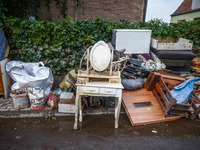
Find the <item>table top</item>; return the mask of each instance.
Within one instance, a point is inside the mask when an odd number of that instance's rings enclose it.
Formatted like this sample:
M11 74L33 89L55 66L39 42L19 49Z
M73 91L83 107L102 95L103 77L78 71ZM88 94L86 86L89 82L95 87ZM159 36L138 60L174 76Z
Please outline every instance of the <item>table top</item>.
M124 89L124 88L121 83L115 83L101 82L89 82L85 84L75 84L78 86L85 86L96 87L111 88Z

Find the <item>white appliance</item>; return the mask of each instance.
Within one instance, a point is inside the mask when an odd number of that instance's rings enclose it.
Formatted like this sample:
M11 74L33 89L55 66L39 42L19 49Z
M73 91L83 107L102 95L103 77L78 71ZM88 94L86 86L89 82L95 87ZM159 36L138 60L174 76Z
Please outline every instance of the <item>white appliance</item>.
M115 29L113 30L112 39L112 43L115 47L116 50L126 49L125 53L132 54L138 54L149 53L151 37L151 30L141 29Z

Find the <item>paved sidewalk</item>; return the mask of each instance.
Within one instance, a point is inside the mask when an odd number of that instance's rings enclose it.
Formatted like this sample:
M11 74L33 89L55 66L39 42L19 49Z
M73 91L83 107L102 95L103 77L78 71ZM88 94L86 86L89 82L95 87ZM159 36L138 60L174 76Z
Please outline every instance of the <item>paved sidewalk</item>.
M9 111L30 111L31 109L30 105L28 108L27 108L19 110L14 108L14 104L12 98L5 99L1 98L0 98L0 112ZM45 106L44 110L51 110L51 109L48 105L46 106Z
M12 98L5 99L1 98L0 99L0 118L22 118L39 117L44 117L50 113L54 116L74 116L74 114L66 113L62 113L58 112L58 109L53 109L46 104L43 110L32 110L30 106L27 108L23 109L19 109L19 110L14 108L14 106ZM109 114L114 114L115 111L114 108L99 108L97 109L91 109L83 110L83 115L92 115ZM121 113L125 113L125 111L122 106Z

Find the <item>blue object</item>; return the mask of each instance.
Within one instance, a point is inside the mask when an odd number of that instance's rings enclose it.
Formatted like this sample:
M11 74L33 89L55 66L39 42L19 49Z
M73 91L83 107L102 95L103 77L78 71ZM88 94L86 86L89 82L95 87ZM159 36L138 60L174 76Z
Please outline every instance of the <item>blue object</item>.
M200 77L197 77L190 79L186 81L175 87L174 88L174 89L169 92L173 95L171 96L176 99L177 103L181 104L185 104L187 103L192 91L193 91L194 82L198 81L199 79L200 81ZM169 94L166 94L166 98L170 101L171 101L168 95Z
M59 95L63 94L62 93L62 90L59 88L57 88L54 92L58 94Z
M7 39L6 38L2 30L0 28L0 60L4 59L5 55L8 45Z

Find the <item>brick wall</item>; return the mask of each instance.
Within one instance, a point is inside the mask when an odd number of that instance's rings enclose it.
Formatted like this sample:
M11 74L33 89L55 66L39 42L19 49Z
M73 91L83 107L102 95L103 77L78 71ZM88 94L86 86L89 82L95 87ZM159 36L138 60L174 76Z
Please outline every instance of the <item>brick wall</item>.
M84 6L83 7L79 7L77 11L77 18L80 19L89 19L97 17L100 17L110 21L131 20L129 21L139 22L144 20L145 19L146 7L147 0L84 0L84 3L83 1ZM59 19L63 20L63 16L60 13L59 9L56 6L56 1L52 0L50 4L50 12L48 12L47 4L47 0L43 0L42 2L41 0L40 13L40 18L45 20L49 20L50 19L54 21L58 20ZM75 0L68 0L68 5L69 7L67 13L69 16L75 19Z

